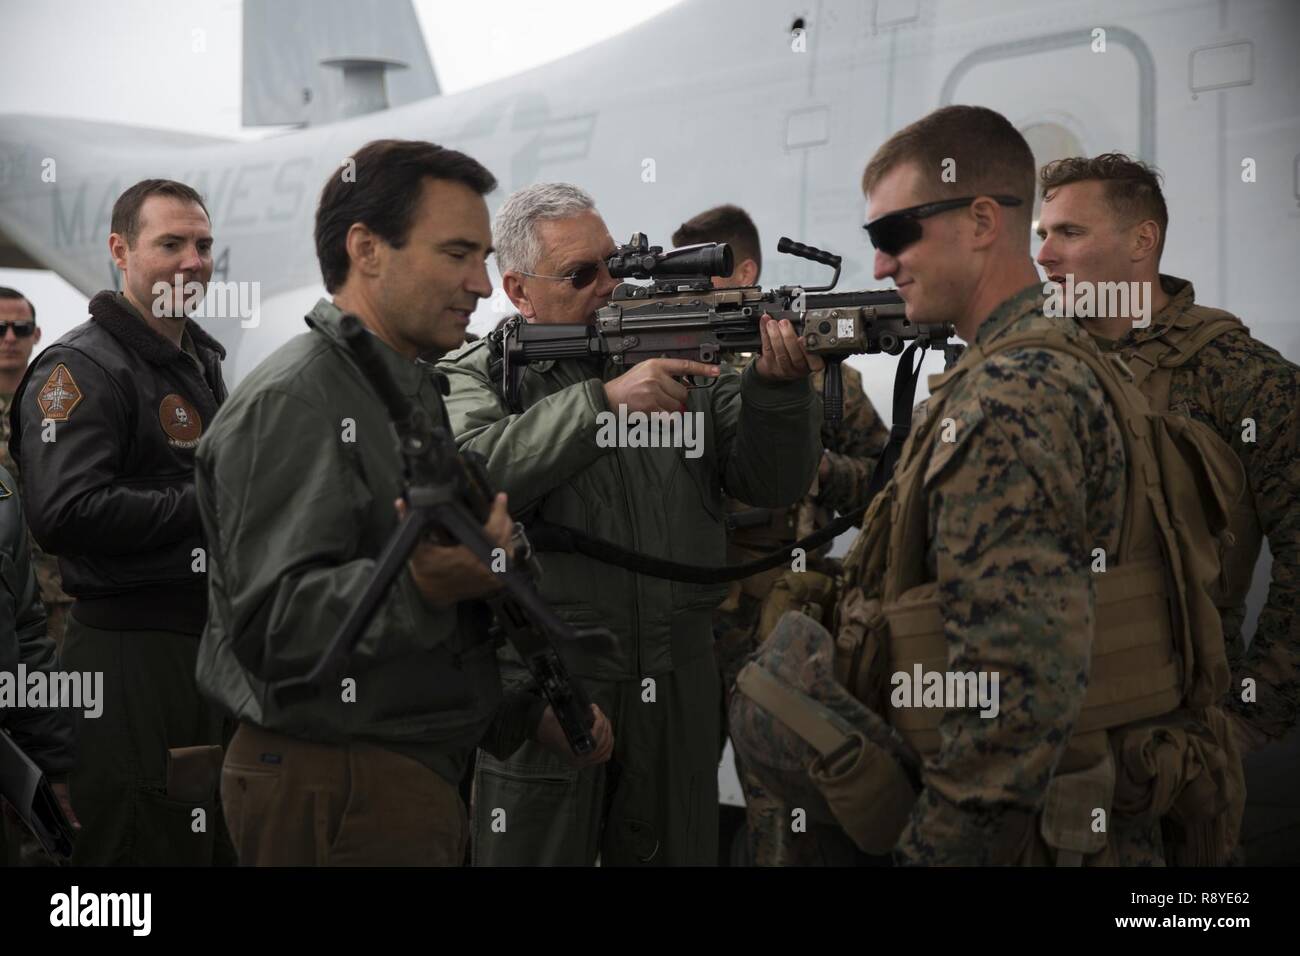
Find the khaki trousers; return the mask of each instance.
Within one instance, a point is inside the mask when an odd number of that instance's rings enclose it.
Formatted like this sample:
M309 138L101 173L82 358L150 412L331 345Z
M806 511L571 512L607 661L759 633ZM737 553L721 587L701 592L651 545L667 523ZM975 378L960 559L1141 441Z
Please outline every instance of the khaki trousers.
M242 866L457 866L463 863L468 833L467 813L456 788L418 761L371 744L328 745L290 737L242 722L226 752L221 789L227 824Z

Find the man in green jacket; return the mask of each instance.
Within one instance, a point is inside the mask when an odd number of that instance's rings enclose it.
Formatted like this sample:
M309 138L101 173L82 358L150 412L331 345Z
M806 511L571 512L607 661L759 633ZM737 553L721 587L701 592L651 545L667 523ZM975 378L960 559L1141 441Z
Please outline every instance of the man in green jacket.
M516 746L492 648L478 598L496 587L495 578L464 548L420 543L370 623L339 686L324 686L315 701L279 705L271 691L273 682L306 674L368 584L382 549L398 526L403 467L387 410L341 339L340 320L350 312L366 327L400 390L443 423L440 376L417 356L459 346L477 300L492 291L484 264L492 241L484 195L496 185L490 173L469 156L425 142L380 140L363 147L324 187L316 217L316 248L331 301L321 300L306 319L310 329L275 352L241 384L202 442L198 458L199 506L211 546L210 613L199 656L199 685L241 721L222 768L222 790L227 821L242 863L264 865L457 865L464 859L468 819L456 787L495 713L503 735L488 746ZM513 530L504 495L498 495L485 531L504 548ZM608 747L608 725L597 722L597 739Z
M813 480L821 454L821 405L807 379L819 362L807 356L791 325L764 320L764 354L742 374L684 360L651 359L627 371L577 359L533 364L522 378L519 408L508 409L489 371L493 345L489 339L468 345L439 364L452 385L446 405L460 446L486 455L493 484L509 493L518 516L573 527L641 554L688 564L725 564L724 492L759 507L783 507L801 498ZM543 553L542 593L575 626L603 625L615 635L613 645L569 647L565 656L614 726L614 755L607 766L579 768L530 742L506 760L480 751L475 776L473 855L476 865L562 864L655 865L716 863L719 680L712 650L712 614L728 586L689 584L653 577L567 553ZM568 184L537 184L515 193L499 208L493 230L504 290L526 322L590 322L616 286L604 263L616 246L589 196ZM610 418L639 412L687 415L702 439L695 448L629 447L603 439ZM711 387L689 390L676 379L686 375L710 375ZM503 677L528 690L518 665L503 658ZM541 700L535 697L529 724L541 722Z

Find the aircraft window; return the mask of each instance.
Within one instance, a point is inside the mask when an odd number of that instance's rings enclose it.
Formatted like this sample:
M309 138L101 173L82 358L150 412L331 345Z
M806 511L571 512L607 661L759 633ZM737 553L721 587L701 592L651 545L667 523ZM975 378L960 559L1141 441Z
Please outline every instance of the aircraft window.
M1248 41L1214 44L1191 51L1189 63L1189 80L1194 99L1197 93L1253 84L1254 79L1254 45Z
M877 0L875 11L875 29L880 30L916 22L920 17L918 0Z
M829 110L825 107L818 107L811 109L794 111L787 116L786 150L805 148L826 143L829 138Z

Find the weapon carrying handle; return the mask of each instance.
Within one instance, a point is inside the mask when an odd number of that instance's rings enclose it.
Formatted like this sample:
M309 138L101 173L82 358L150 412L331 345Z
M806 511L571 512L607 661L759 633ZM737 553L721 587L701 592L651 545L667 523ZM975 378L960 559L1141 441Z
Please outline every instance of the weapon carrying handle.
M790 239L786 237L780 237L777 248L779 253L790 254L838 269L842 261L840 256Z
M831 267L834 271L831 281L824 286L807 287L802 290L806 293L815 292L825 292L834 288L838 282L841 269L842 258L838 255L815 248L792 240L784 236L778 241L777 252L790 254Z

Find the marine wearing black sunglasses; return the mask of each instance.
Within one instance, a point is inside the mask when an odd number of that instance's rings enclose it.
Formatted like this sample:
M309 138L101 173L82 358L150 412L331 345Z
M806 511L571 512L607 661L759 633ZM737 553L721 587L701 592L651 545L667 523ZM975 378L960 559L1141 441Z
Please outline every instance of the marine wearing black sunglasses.
M923 233L921 220L946 211L967 207L981 197L976 196L931 202L909 207L880 216L862 226L867 233L874 248L890 256L895 256L920 239ZM1022 204L1022 199L1006 195L989 196L1003 206L1017 206Z

